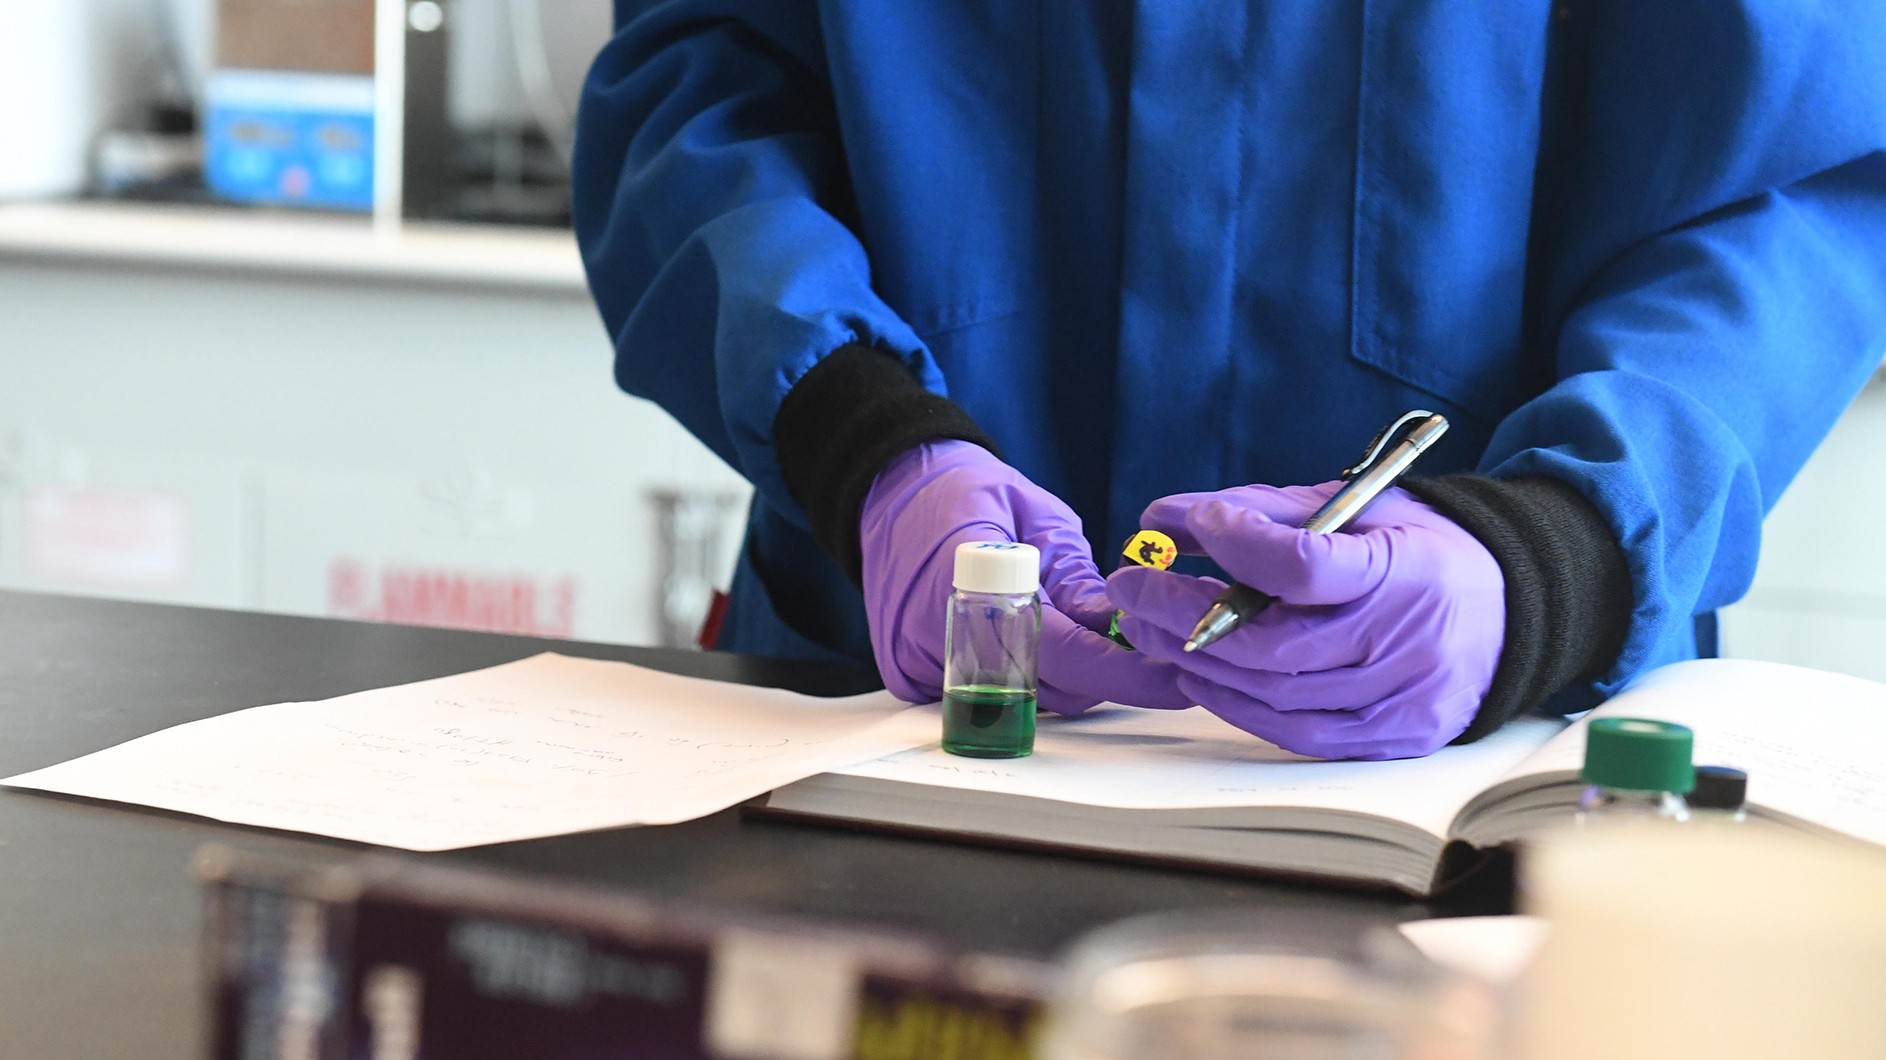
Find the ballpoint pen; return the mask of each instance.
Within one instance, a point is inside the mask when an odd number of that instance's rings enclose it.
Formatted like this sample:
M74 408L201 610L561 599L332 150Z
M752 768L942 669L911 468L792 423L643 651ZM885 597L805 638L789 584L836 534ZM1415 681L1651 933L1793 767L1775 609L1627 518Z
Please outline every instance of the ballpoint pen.
M1361 462L1340 474L1346 483L1301 526L1304 530L1319 534L1338 532L1402 475L1449 427L1444 416L1424 410L1412 410L1388 425L1372 439ZM1227 635L1249 619L1263 612L1276 598L1235 581L1218 596L1194 628L1184 645L1185 652L1194 652Z

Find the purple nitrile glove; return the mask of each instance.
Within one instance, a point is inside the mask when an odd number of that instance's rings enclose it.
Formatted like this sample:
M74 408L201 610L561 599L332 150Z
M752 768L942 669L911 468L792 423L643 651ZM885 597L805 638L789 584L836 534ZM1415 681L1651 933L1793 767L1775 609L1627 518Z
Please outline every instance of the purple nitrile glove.
M1449 743L1471 723L1493 679L1504 642L1504 578L1496 560L1471 533L1403 489L1388 489L1342 532L1319 536L1297 528L1342 484L1309 487L1254 486L1162 498L1147 508L1141 524L1171 534L1182 552L1207 554L1237 580L1279 598L1267 610L1217 642L1190 654L1182 644L1224 583L1145 568L1123 567L1109 578L1109 594L1127 614L1121 630L1142 653L1181 666L1180 688L1196 702L1232 724L1293 752L1324 758L1387 759L1424 756Z
M1178 689L1176 667L1120 648L1104 635L1114 609L1076 515L1063 503L980 446L960 441L929 442L898 456L878 475L862 506L860 525L864 595L874 655L887 688L900 698L920 703L942 697L946 618L957 544L973 541L1017 541L1035 546L1040 551L1043 606L1038 705L1058 713L1079 713L1104 700L1145 707L1184 709L1192 704Z

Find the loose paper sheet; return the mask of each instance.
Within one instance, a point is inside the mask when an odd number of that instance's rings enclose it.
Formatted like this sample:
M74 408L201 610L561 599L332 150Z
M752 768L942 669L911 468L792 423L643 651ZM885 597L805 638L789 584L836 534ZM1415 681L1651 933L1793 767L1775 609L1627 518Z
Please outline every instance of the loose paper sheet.
M494 668L319 701L263 706L174 727L68 762L0 781L5 785L157 807L227 821L417 850L442 850L628 825L670 823L704 816L805 777L936 741L936 715L907 708L885 692L833 700L683 677L631 665L545 654Z
M952 756L932 746L839 770L843 774L1127 809L1202 810L1262 805L1344 810L1398 819L1441 836L1464 804L1565 727L1560 719L1519 719L1476 743L1445 748L1426 758L1386 762L1322 761L1291 754L1236 728L1204 710L1162 711L1103 706L1077 718L1041 717L1034 756L1009 760L980 760Z

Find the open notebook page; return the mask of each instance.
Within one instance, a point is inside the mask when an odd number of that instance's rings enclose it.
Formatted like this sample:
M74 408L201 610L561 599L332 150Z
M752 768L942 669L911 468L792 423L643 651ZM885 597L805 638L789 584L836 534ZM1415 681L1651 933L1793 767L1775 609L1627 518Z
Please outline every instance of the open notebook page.
M174 727L0 784L150 806L233 822L419 850L439 850L627 825L668 823L703 816L808 776L936 739L935 717L905 707L885 692L833 700L678 676L634 666L547 653L493 668L313 702L257 707Z
M1700 765L1725 765L1749 772L1749 803L1808 823L1875 842L1886 843L1886 685L1842 674L1756 660L1714 659L1679 663L1656 669L1592 712L1513 769L1509 780L1571 780L1582 767L1585 724L1592 718L1611 716L1640 717L1684 724L1695 732L1694 761Z
M1558 720L1524 719L1474 744L1445 748L1428 758L1388 762L1333 762L1308 759L1283 751L1201 710L1156 711L1106 705L1078 718L1041 717L1034 755L1023 759L983 760L952 756L932 746L837 771L845 775L1001 793L1116 808L1169 810L1266 806L1340 810L1398 820L1443 837L1459 808L1564 727Z

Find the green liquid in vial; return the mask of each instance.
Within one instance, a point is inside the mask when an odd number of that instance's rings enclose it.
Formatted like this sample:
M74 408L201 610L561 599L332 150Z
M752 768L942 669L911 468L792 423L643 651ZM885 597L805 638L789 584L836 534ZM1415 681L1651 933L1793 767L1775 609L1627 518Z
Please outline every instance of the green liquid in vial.
M986 758L1011 758L1027 756L1032 753L1036 727L1036 695L1030 690L972 685L947 690L943 702L943 748L950 753L963 756Z

